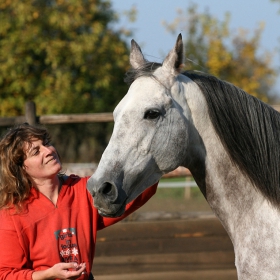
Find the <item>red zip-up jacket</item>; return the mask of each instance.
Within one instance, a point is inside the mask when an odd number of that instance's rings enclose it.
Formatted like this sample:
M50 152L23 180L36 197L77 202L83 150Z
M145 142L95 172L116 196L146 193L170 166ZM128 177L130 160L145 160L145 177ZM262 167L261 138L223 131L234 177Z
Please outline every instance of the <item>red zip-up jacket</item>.
M149 188L133 201L127 205L124 215L118 218L106 218L99 215L97 210L93 205L93 200L91 195L86 188L86 184L89 177L83 178L73 175L71 175L62 185L58 198L56 206L45 196L33 188L32 189L27 209L19 214L14 214L12 210L0 210L0 280L32 280L32 275L33 271L43 270L47 269L60 262L69 262L86 263L87 273L82 275L79 279L87 280L90 272L91 272L94 255L97 230L102 229L119 221L146 203L156 191L157 183Z

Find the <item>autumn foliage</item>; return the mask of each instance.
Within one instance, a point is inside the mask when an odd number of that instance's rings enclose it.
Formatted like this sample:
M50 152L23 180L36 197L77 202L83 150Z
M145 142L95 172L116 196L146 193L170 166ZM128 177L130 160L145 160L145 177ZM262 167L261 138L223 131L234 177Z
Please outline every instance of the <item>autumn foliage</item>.
M272 66L272 62L273 54L267 51L260 54L260 40L264 26L261 22L252 35L245 30L241 29L232 33L229 27L230 19L230 14L225 14L224 20L220 21L207 11L199 14L197 5L191 4L185 14L182 10L178 10L178 16L173 23L165 23L166 28L171 32L176 32L177 29L184 30L186 38L185 46L186 59L186 69L194 69L212 74L223 80L230 82L246 91L248 93L268 103L273 96L272 88L275 82L277 72Z

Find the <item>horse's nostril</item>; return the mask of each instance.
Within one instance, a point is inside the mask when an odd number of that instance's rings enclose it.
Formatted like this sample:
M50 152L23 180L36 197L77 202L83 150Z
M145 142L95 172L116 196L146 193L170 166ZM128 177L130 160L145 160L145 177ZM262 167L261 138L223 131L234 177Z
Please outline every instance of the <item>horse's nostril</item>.
M111 183L105 182L107 183L104 183L100 189L100 192L103 194L107 196L111 194L113 189L113 185Z
M118 192L117 187L113 184L108 182L104 182L100 188L99 188L98 192L106 199L110 201L110 203L111 203L115 202L118 196Z
M117 201L118 197L118 191L117 187L113 184L109 182L104 182L100 187L95 190L95 194L93 196L95 199L95 201L102 201L104 200L109 203L114 203Z

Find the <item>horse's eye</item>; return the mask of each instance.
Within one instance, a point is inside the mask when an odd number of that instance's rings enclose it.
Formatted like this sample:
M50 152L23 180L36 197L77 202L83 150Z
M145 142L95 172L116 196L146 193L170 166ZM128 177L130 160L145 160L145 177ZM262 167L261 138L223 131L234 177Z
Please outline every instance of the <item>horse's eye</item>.
M154 109L149 109L151 110L148 110L145 112L144 119L155 119L159 117L160 116L160 112L159 111Z

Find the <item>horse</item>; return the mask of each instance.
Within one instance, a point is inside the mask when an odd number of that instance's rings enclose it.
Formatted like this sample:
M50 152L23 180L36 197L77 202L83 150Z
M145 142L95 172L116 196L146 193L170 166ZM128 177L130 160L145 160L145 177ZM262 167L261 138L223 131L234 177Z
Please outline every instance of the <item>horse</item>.
M135 198L144 190L159 180L163 175L181 166L188 168L212 210L221 222L233 243L238 280L270 280L280 279L280 175L279 170L280 148L280 114L271 107L232 84L211 75L197 71L183 71L183 41L180 33L174 46L162 63L156 63L146 60L138 44L132 39L130 58L131 69L127 72L125 81L130 84L129 90L116 107L113 113L115 123L112 135L95 172L88 181L88 188L92 193L95 205L102 216L117 217L124 212L126 204Z

